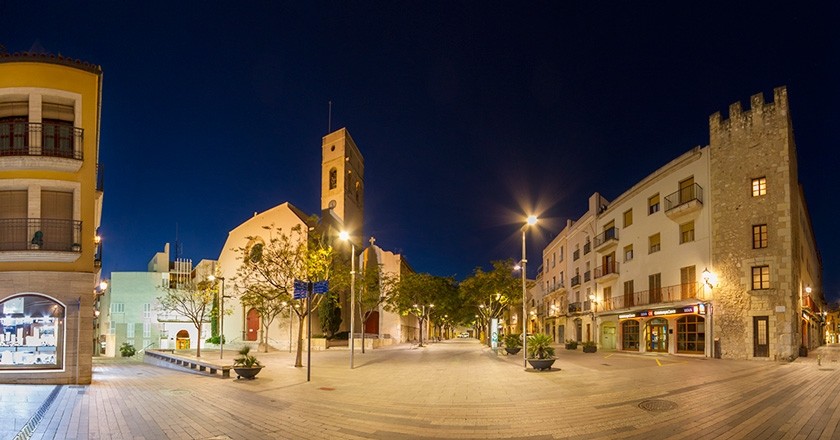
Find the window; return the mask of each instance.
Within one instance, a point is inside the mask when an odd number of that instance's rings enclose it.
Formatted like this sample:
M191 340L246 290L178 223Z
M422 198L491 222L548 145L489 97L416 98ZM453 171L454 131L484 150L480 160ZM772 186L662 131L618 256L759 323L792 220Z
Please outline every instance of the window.
M111 312L114 313L123 313L124 311L124 303L112 303L111 306Z
M692 353L701 354L705 352L705 322L704 318L696 315L689 315L677 319L677 353Z
M559 260L561 263L564 259L564 248L561 246L559 250Z
M624 261L627 262L632 260L633 258L633 245L631 244L624 247Z
M659 193L658 195L658 193L648 199L648 214L651 215L659 211L660 207Z
M639 339L640 329L639 322L634 320L624 321L621 325L622 339L622 350L639 350Z
M623 227L626 228L633 224L633 215L632 208L624 212L623 217Z
M649 254L651 254L660 251L660 234L658 233L649 237Z
M588 254L591 250L591 242L589 237L587 236L585 241L584 248L584 255Z
M27 190L14 190L10 191L0 191L0 231L0 250L5 250L28 249L30 241L35 237L31 235L26 221L19 220L28 218L28 194Z
M0 319L4 332L2 336L4 340L0 358L0 370L26 370L63 368L62 356L64 352L65 308L50 298L39 295L20 295L0 302Z
M329 171L329 190L331 190L336 189L337 185L337 169L332 167Z
M133 339L135 336L135 326L132 322L127 324L126 333L126 338L129 339Z
M770 287L769 266L766 265L762 266L756 266L752 267L752 290L758 290L769 289Z
M624 281L624 288L623 293L624 299L624 303L623 307L630 307L635 305L634 294L634 280Z
M113 335L115 334L116 328L116 322L113 320L112 319L109 323L109 330L108 334Z
M690 221L680 225L680 244L694 241L694 221Z
M578 244L577 243L575 251L573 253L573 261L575 261L579 259L580 257L580 245Z
M142 306L144 307L143 316L144 320L150 320L151 318L151 305L150 303L146 303Z
M760 225L753 225L753 249L759 249L768 247L768 239L767 224L762 224Z
M148 339L151 335L151 323L149 322L144 322L143 325L143 337ZM146 342L144 342L144 346L146 346L149 344Z
M649 287L650 303L658 303L662 302L661 276L661 273L657 273L655 274L649 275Z
M680 287L681 299L686 299L695 298L697 289L696 266L688 266L680 268L680 275L681 285Z
M755 197L766 195L766 177L760 177L752 179L752 196Z
M552 253L552 265L551 263L552 268L556 266L556 253Z

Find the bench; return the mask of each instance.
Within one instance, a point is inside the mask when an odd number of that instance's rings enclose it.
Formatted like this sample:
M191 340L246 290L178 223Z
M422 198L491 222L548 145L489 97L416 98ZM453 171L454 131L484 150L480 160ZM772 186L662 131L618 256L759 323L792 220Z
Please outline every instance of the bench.
M145 353L146 358L151 358L151 362L147 361L147 363L152 363L161 366L166 366L166 364L172 364L191 369L209 373L213 375L220 371L223 378L230 378L231 365L219 365L201 360L174 355L174 350L170 349L165 349L159 350L155 350L146 350Z

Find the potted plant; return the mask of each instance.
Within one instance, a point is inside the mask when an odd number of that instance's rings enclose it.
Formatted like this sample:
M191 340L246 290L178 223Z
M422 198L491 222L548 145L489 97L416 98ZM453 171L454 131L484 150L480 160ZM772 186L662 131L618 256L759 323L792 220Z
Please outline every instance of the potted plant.
M542 333L538 333L529 337L527 345L528 361L535 370L543 370L550 369L555 360L554 355L554 349L551 345L552 341L551 337Z
M513 355L517 354L521 349L522 344L522 340L520 335L511 333L506 335L504 339L505 350L508 354Z
M237 352L240 356L234 359L234 363L233 368L237 375L237 379L241 378L254 379L263 367L255 356L249 354L250 350L250 346L244 346Z
M582 344L582 349L584 353L595 353L597 350L597 346L595 342L593 341L587 341Z
M127 342L125 342L121 345L120 350L120 352L122 357L131 357L135 355L136 351L135 347L131 344Z
M569 339L565 341L565 349L570 350L576 350L578 345L576 341L572 339Z

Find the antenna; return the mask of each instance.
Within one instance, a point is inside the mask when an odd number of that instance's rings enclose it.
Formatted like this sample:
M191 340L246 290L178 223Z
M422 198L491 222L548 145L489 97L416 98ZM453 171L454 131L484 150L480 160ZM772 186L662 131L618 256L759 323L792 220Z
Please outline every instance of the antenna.
M328 132L326 133L330 133L331 131L331 118L332 104L332 100L328 101Z
M182 249L181 244L179 240L179 225L176 221L176 226L175 247L175 259L177 260L181 258L182 256Z

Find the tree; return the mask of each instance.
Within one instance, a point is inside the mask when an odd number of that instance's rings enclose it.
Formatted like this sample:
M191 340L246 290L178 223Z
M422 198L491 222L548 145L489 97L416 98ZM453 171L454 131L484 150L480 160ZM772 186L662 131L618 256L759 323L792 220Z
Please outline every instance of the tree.
M371 316L387 299L382 288L382 281L383 275L381 271L381 267L378 261L374 247L370 247L365 254L364 265L360 277L357 277L356 284L359 312L362 330L362 353L365 353L365 330L367 321Z
M306 232L299 224L291 229L288 235L281 229L273 225L264 227L269 233L269 242L263 243L255 237L247 237L251 245L236 249L242 262L237 272L235 282L244 303L256 307L261 307L266 314L260 316L264 321L269 323L284 310L283 302L299 317L296 359L295 366L302 367L302 344L305 319L310 318L309 312L316 312L325 295L311 295L311 307L307 308L306 299L293 299L294 280L314 281L329 280L334 257L334 251L317 227L317 218L313 217L308 220L309 227Z
M206 280L197 281L193 279L176 281L168 287L161 287L164 291L163 295L157 298L162 310L173 312L184 316L190 320L197 329L198 337L196 352L197 357L202 356L200 352L203 322L210 316L210 307L217 295L217 284Z
M403 315L413 314L418 318L421 330L420 342L422 346L422 329L430 315L437 299L443 300L451 295L455 288L454 278L448 277L439 277L424 273L413 273L409 272L389 280L386 288L389 293L386 300L386 307Z
M328 339L332 339L338 331L342 322L341 313L341 308L338 299L338 293L331 291L324 295L325 296L318 309L319 320L322 331Z
M463 281L460 285L461 297L464 307L468 310L473 310L478 312L482 319L481 328L487 328L488 332L491 319L501 317L508 308L517 304L521 304L521 280L513 274L514 261L509 260L491 262L492 270L486 271L479 267L475 269L473 275Z

